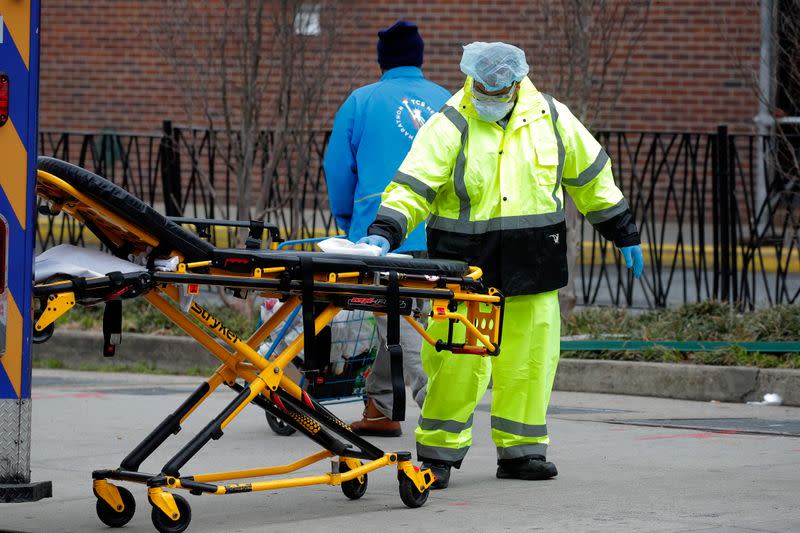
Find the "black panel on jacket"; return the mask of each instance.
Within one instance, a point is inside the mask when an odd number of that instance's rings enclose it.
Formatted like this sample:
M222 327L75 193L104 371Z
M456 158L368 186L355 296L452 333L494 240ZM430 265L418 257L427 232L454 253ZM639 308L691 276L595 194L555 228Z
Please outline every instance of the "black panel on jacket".
M606 221L594 225L595 229L606 239L613 242L618 247L630 246L641 244L640 236L630 209L626 209L625 211Z
M482 268L484 273L483 280L486 287L495 287L507 296L533 294L555 290L566 285L568 278L566 255L566 224L562 222L548 227L513 230L492 231L479 235L472 235L427 228L429 254L432 258L457 259Z

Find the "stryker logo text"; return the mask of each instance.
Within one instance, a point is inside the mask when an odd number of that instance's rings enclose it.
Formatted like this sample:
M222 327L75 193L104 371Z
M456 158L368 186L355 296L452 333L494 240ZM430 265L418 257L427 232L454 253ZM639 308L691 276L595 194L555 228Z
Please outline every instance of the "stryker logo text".
M206 310L201 306L195 302L192 302L192 311L198 315L212 330L216 330L223 336L233 343L239 342L241 340L238 335L222 324L222 322L214 317Z

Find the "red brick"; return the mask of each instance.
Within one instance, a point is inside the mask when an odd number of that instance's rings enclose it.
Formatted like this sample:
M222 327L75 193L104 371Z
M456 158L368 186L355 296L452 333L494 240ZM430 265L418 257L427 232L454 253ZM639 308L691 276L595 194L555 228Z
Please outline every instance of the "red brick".
M42 129L72 130L160 131L162 119L187 124L184 101L191 84L204 84L205 75L177 72L158 50L159 32L171 16L155 3L120 0L71 1L55 0L42 4L40 116ZM742 65L757 68L759 27L757 7L752 1L654 0L645 34L632 55L628 77L615 104L611 94L601 99L603 126L614 128L712 131L723 122L738 130L752 128L758 102L742 71ZM336 110L352 88L374 81L380 74L375 60L376 31L402 16L419 23L426 45L426 75L451 90L457 90L464 81L458 67L462 45L476 39L510 41L526 49L535 85L554 92L556 73L546 71L547 59L565 55L563 48L541 27L544 1L514 0L499 2L472 0L423 1L355 0L338 3L341 35L333 47L332 66L315 126L329 127ZM197 47L198 55L206 50L205 36L188 27L169 39ZM220 14L222 1L192 4ZM266 111L275 107L275 91L266 91L264 106ZM269 42L264 69L265 73L274 56ZM219 93L212 93L211 102L219 115ZM610 71L615 76L621 72L621 61L615 61ZM569 104L571 95L554 93L555 97ZM194 111L192 117L202 117L202 110ZM732 81L741 81L740 86L730 86ZM263 123L268 126L271 118L267 115Z

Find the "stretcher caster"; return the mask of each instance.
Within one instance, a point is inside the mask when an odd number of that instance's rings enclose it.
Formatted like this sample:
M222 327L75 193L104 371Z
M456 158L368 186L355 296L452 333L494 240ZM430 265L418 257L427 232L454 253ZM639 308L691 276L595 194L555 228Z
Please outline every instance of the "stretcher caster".
M267 412L265 413L268 424L272 431L279 435L284 436L289 436L295 433L296 431L294 428L287 424L281 419Z
M124 508L120 510L114 508L95 492L97 497L96 508L96 512L99 519L106 525L114 528L121 527L128 523L135 514L136 506L136 502L130 491L122 487L116 487L121 498Z
M362 497L366 492L368 484L368 475L365 474L359 477L364 481L359 481L359 478L355 478L349 481L342 482L341 487L342 491L346 497L352 500L356 500ZM344 473L352 469L344 462L340 462L339 467L339 472Z
M413 480L406 475L402 473L399 476L399 491L401 499L405 505L411 508L418 508L425 504L429 496L430 488L427 488L420 492Z
M157 506L153 505L151 513L152 522L157 531L161 533L180 533L187 529L191 520L191 509L186 499L179 495L172 494L180 515L176 520L169 516L161 509Z
M36 331L34 327L32 331L31 339L34 344L41 344L47 342L52 336L54 332L55 324L51 323L40 331Z

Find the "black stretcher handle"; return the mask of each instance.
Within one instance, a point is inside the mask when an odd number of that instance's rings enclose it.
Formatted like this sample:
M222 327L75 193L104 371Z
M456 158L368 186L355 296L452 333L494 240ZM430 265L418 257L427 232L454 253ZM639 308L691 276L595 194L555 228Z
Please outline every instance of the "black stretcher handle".
M248 221L213 219L206 219L183 217L166 217L176 224L192 224L196 226L201 237L209 237L208 228L213 226L232 227L241 227L250 229L247 244L247 248L252 249L258 249L263 238L263 233L265 229L269 232L271 241L275 243L279 243L283 242L277 225L268 222L253 220Z

